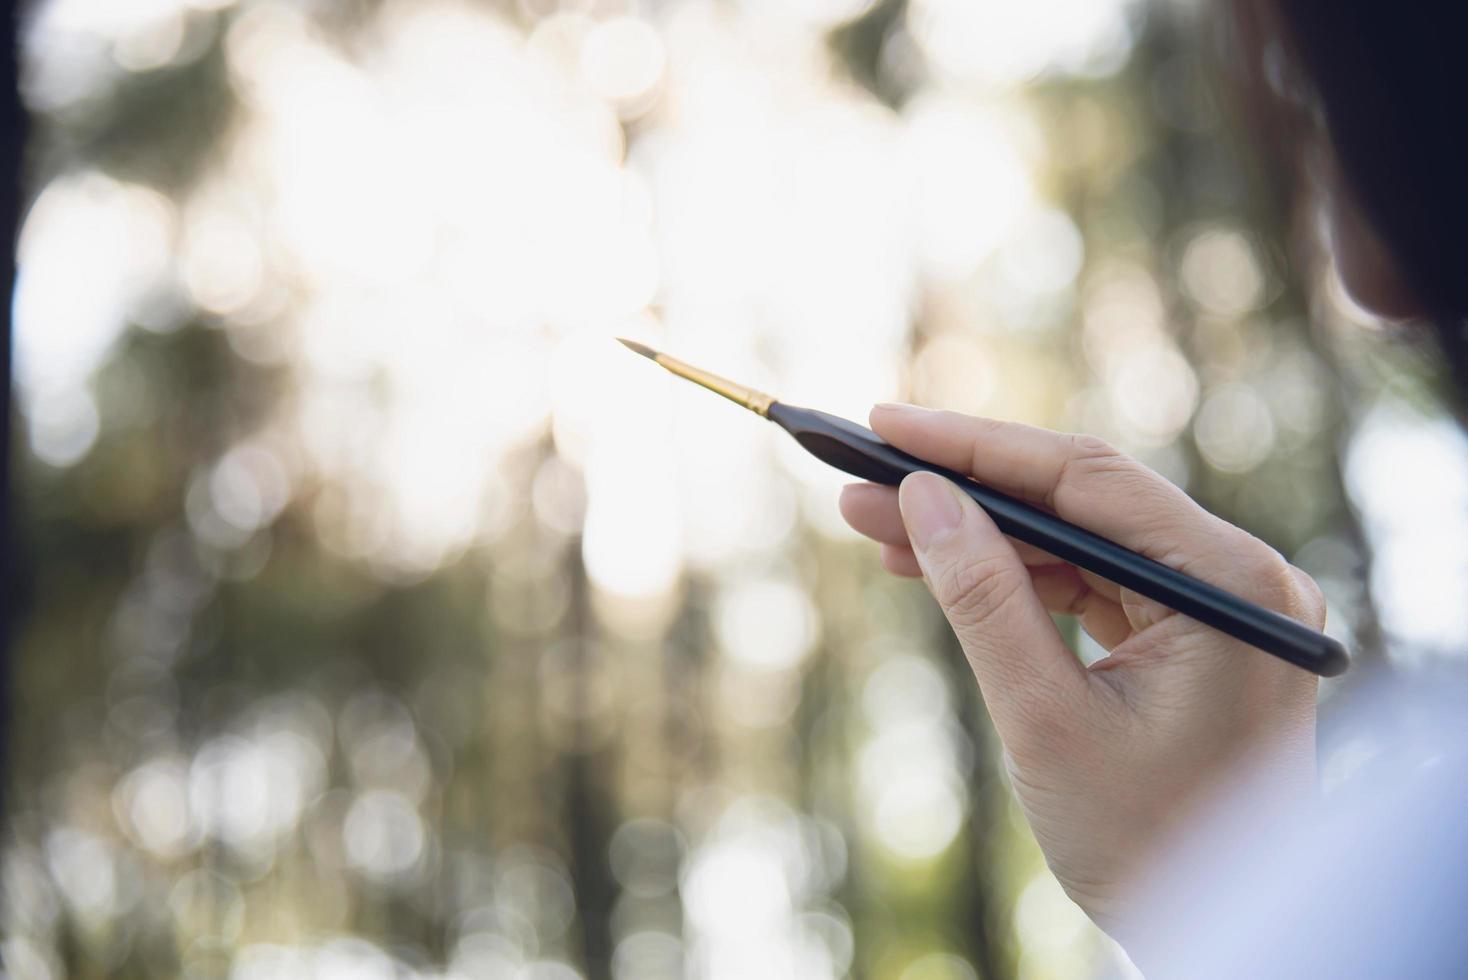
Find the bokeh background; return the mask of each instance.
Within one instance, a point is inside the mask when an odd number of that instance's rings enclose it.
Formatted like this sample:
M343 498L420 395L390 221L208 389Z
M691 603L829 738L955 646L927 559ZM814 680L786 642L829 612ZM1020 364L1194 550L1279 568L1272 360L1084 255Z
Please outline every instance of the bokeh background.
M1228 76L1228 38L1180 0L482 0L41 0L25 29L23 94L34 124L15 313L19 627L14 641L3 952L12 977L449 978L867 978L902 980L1127 976L1131 967L1058 889L1009 797L973 681L921 585L889 579L835 511L840 479L750 415L665 375L612 342L625 334L805 404L860 418L874 401L900 399L1105 435L1280 549L1326 587L1331 624L1365 666L1422 670L1468 631L1468 452L1431 400L1424 360L1349 304L1325 259L1308 262L1312 209L1283 210L1261 187L1215 79ZM1324 686L1326 785L1372 751L1328 727L1351 677Z

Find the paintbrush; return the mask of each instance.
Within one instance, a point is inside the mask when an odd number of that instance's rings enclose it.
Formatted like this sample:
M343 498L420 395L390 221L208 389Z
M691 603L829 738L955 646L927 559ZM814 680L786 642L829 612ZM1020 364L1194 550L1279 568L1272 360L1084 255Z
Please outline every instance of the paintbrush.
M634 341L618 338L622 344L679 376L711 390L776 423L794 437L810 454L849 474L879 484L898 485L906 475L919 470L931 471L953 482L987 512L1003 533L1163 604L1198 621L1307 670L1328 677L1342 674L1350 663L1342 644L1296 621L1164 565L1036 507L988 487L968 477L900 451L863 426L823 412L784 404L771 396L704 371Z

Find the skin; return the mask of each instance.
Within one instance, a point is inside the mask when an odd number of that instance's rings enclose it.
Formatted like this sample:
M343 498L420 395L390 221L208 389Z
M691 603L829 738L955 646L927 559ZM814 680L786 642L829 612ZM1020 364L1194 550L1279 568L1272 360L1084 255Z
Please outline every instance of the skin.
M1133 893L1140 876L1187 824L1189 811L1242 772L1266 781L1269 806L1293 806L1313 796L1316 677L1000 533L985 513L940 476L914 473L897 489L869 484L849 485L841 495L841 513L856 530L882 543L882 563L896 575L924 578L962 644L1003 747L1009 778L1050 867L1070 895L1097 923L1124 941L1134 929ZM898 447L1041 506L1141 553L1320 629L1326 610L1316 583L1263 542L1205 511L1167 480L1098 439L907 406L881 405L869 416L873 430ZM1049 613L1071 614L1110 655L1086 668L1062 641Z

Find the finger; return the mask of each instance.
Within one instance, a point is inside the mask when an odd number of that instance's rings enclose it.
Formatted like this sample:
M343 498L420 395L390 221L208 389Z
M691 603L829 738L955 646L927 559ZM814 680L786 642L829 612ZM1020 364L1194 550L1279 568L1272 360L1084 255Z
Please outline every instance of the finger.
M909 475L900 486L899 499L902 515L924 576L965 650L997 729L1012 752L1035 737L1047 737L1038 729L1061 723L1060 716L1077 718L1088 690L1086 672L1061 639L1030 583L1030 576L1008 541L973 501L936 474L922 472Z
M1132 627L1118 599L1120 591L1111 583L1099 579L1103 586L1109 586L1116 593L1109 595L1096 589L1091 583L1092 575L1051 557L1049 563L1026 567L1036 593L1045 609L1051 614L1077 616L1090 635L1108 650L1132 632ZM921 567L911 546L884 544L881 549L881 561L888 572L904 577L922 577Z
M1108 652L1134 634L1135 630L1124 609L1121 605L1092 593L1093 598L1086 605L1079 618L1081 626L1094 641Z
M904 577L917 578L922 577L922 571L916 557L911 548L905 545L888 545L884 544L881 549L881 558L884 568L891 573Z
M1051 557L1046 564L1026 566L1036 593L1045 609L1051 614L1076 616L1098 642L1109 647L1133 631L1119 601L1120 590L1113 584ZM889 572L905 577L921 577L921 566L910 546L883 544L881 551L882 563ZM1104 587L1110 587L1111 593L1095 588L1093 578Z
M1097 590L1089 580L1096 577L1052 558L1048 564L1027 566L1036 595L1050 614L1076 616L1087 633L1102 647L1109 650L1132 634L1133 626L1118 600L1119 590L1111 583L1099 580L1117 593L1109 596ZM922 576L921 566L910 546L884 544L881 549L882 565L891 573L902 577L917 578Z
M1016 554L1025 565L1030 567L1063 565L1067 564L1052 554L1034 545L1010 537L1008 538Z
M1062 563L1037 566L1027 566L1036 594L1048 612L1063 615L1078 615L1090 591L1074 567Z
M1092 591L1114 603L1120 604L1122 592L1121 587L1108 579L1084 569L1076 569Z
M907 547L908 536L899 511L896 488L872 483L861 483L844 486L839 499L840 512L849 525L863 535L884 544ZM1051 565L1060 563L1059 559L1036 546L1010 539L1017 554L1026 565ZM1114 585L1096 576L1097 587L1115 589Z
M1309 615L1297 583L1279 554L1251 536L1204 510L1172 483L1096 438L1058 433L1019 424L930 411L909 406L878 406L871 414L872 426L883 438L907 452L974 477L989 486L1047 508L1063 518L1178 569L1301 619Z
M1300 589L1303 615L1298 618L1317 629L1323 630L1326 624L1327 606L1323 592L1314 579L1301 569L1291 566L1289 570Z
M840 512L849 525L863 535L885 544L908 547L908 536L899 512L896 488L869 483L844 486L839 499Z
M898 448L945 467L972 476L988 486L1046 507L1067 519L1090 513L1115 519L1114 507L1095 507L1084 493L1108 482L1143 489L1172 508L1180 507L1206 515L1185 493L1161 477L1093 437L1072 435L1016 423L901 405L877 405L869 417L875 431Z
M1133 631L1132 626L1120 604L1093 589L1079 571L1072 566L1063 563L1029 568L1036 594L1048 612L1058 615L1068 615L1077 617L1088 634L1107 651L1128 637Z

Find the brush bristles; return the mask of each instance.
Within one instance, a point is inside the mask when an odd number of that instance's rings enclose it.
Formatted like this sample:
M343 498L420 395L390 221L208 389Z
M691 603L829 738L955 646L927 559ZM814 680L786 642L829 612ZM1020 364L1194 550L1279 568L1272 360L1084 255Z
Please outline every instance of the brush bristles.
M658 352L638 342L622 338L617 338L620 343L635 352L649 359L657 360Z
M775 401L772 396L733 382L654 350L642 344L622 338L616 338L627 348L650 359L665 370L714 392L758 414L768 417L769 408Z

